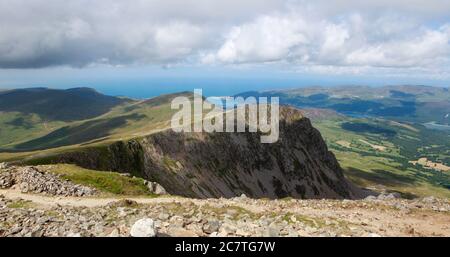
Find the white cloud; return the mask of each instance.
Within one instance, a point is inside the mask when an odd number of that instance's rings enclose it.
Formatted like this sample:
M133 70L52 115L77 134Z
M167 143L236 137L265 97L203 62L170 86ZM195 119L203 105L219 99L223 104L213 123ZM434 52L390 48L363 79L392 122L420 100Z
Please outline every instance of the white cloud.
M299 45L308 43L307 29L304 22L300 18L294 19L282 17L264 16L258 18L253 22L232 28L230 33L226 36L226 40L217 53L217 57L218 61L229 63L264 62L279 61L288 57L292 52L294 47Z
M368 44L349 53L346 57L345 62L349 65L366 65L386 67L406 67L437 66L445 64L449 61L450 47L450 34L438 30L432 31L428 30L423 32L415 38L410 38L396 41L384 42L378 42L372 45Z
M203 65L241 65L282 63L294 70L324 73L329 72L358 74L378 71L391 74L424 71L433 74L450 74L450 2L437 0L422 1L391 0L365 1L347 0L328 1L288 0L245 0L212 1L208 0L133 0L129 1L113 0L94 1L84 0L0 0L0 68L38 68L63 65L79 67L89 66L97 63L115 65L150 64L169 66L178 64Z
M128 1L114 0L91 1L87 0L0 0L0 68L36 68L59 65L82 66L103 60L107 60L112 64L148 63L153 64L167 64L181 62L211 47L213 39L218 38L225 28L236 22L242 22L280 6L281 0L269 0L262 3L258 0L247 0L243 2L238 0L217 1L203 0L132 0ZM227 24L229 18L232 24Z
M374 68L378 68L384 72L388 69L405 69L420 68L440 73L450 65L450 42L449 25L445 24L440 27L436 28L401 15L389 13L372 19L365 19L363 15L352 13L333 19L324 19L319 15L305 15L297 9L290 13L282 15L278 14L258 18L251 22L233 28L231 33L225 37L225 41L215 54L205 56L209 63L213 61L227 63L255 63L272 61L289 62L295 65L294 69L306 70L321 73L330 72L334 69L336 73L363 73Z

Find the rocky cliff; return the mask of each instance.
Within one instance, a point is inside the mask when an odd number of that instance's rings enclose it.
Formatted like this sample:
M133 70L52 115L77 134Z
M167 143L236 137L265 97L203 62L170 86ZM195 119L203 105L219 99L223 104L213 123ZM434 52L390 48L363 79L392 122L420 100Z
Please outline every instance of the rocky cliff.
M260 144L260 133L178 133L168 130L137 139L115 143L104 148L91 148L81 151L62 154L47 161L54 163L60 162L71 163L87 168L131 173L159 183L171 194L197 198L220 197L232 197L244 194L250 197L281 198L285 197L302 198L358 198L364 196L363 192L346 179L334 155L328 149L318 130L313 127L308 119L303 117L298 110L282 107L280 121L280 138L276 144Z

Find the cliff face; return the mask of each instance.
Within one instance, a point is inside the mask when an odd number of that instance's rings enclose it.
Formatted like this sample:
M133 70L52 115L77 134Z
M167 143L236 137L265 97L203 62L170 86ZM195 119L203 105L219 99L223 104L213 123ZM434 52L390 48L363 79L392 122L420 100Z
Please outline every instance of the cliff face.
M66 153L58 157L51 162L60 162L73 163L86 168L126 172L141 176L159 183L171 194L197 198L218 197L232 197L244 194L251 197L281 198L290 196L296 198L358 198L363 196L363 192L345 179L342 171L334 155L328 149L319 132L313 127L308 119L302 117L299 111L283 107L281 111L279 142L272 144L261 144L259 133L176 133L170 130L125 142L117 142L104 149L92 149L81 152Z

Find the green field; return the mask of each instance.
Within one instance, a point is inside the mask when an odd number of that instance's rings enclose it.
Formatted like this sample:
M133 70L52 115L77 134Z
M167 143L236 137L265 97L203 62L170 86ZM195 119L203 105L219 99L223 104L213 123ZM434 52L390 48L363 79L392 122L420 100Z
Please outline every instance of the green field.
M144 183L145 181L140 178L124 176L116 172L99 171L84 169L74 165L60 164L58 165L44 166L49 172L61 175L65 179L77 184L88 186L96 189L106 195L112 194L112 195L135 196L154 196L149 191L147 187Z
M150 134L167 128L170 124L170 119L175 111L170 108L170 101L166 99L167 95L144 101L127 102L113 108L108 112L100 116L90 119L70 122L64 121L47 121L35 114L27 114L12 112L4 112L0 114L0 161L5 161L19 159L32 156L37 156L90 146L106 145L112 142L134 138ZM26 120L27 124L15 122L19 120Z
M449 135L443 132L427 129L420 125L406 124L379 119L372 119L368 118L358 119L342 116L328 119L314 120L314 125L322 134L330 148L335 154L346 173L347 177L357 184L362 186L375 188L379 190L395 191L400 192L407 197L430 195L445 197L450 197L450 172L439 171L425 168L419 165L414 165L408 162L425 156L432 161L450 165L449 153L450 145ZM365 124L368 126L359 126L349 127L344 125L349 123L356 124ZM355 131L354 128L360 128L362 131Z

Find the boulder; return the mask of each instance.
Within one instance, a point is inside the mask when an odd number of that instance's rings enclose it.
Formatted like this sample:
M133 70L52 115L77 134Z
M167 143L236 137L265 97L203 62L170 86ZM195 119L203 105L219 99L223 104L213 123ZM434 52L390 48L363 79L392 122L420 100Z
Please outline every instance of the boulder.
M13 172L5 170L0 172L0 188L4 189L5 188L9 188L13 186L15 184L16 176Z
M149 218L145 218L139 220L135 222L131 229L130 234L133 237L154 237L156 236L156 232L155 225L153 220Z
M394 199L401 198L401 195L399 193L393 192L395 193L388 193L390 194L383 193L379 195L378 195L377 199L382 200L390 200Z
M425 197L421 199L422 202L432 204L438 201L437 200L435 197L431 196L427 197Z
M203 226L203 231L208 234L211 234L218 231L221 225L219 221L217 220L210 220L208 221Z
M370 201L377 200L377 197L372 195L368 195L370 196L367 196L364 200Z
M155 182L147 181L146 180L145 184L149 190L150 192L150 193L158 195L163 195L167 194L167 191L159 184Z
M3 169L5 169L9 167L8 163L4 162L1 162L0 165L0 170Z

